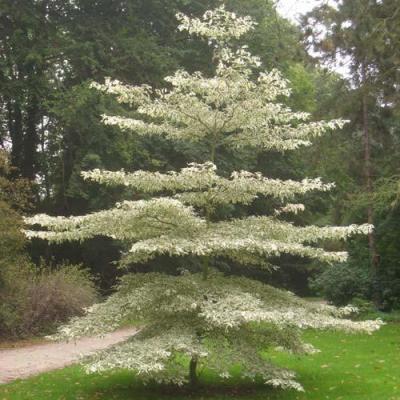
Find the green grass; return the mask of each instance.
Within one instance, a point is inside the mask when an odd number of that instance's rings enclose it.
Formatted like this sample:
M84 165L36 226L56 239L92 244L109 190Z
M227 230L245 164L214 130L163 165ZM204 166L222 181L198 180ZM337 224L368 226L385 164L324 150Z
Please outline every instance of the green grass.
M348 335L330 332L306 332L306 339L323 351L318 354L301 358L283 354L269 354L275 362L297 371L299 379L306 389L306 393L287 392L251 385L241 385L235 380L222 384L209 374L202 377L205 387L196 393L191 393L163 387L143 387L128 371L105 375L85 375L80 367L76 366L45 374L26 380L0 386L0 400L156 400L181 400L185 399L202 400L230 400L234 399L251 400L320 400L325 399L348 400L400 400L400 324L389 324L372 336L362 335Z

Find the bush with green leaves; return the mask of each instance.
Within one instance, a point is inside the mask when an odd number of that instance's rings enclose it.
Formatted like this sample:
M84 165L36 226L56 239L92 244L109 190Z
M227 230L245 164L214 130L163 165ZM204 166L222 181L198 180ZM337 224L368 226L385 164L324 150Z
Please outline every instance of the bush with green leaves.
M372 281L368 269L363 266L359 266L351 265L347 263L342 264L336 264L324 267L323 271L310 281L310 287L315 293L321 296L334 305L341 306L351 303L354 298L368 299L370 297Z

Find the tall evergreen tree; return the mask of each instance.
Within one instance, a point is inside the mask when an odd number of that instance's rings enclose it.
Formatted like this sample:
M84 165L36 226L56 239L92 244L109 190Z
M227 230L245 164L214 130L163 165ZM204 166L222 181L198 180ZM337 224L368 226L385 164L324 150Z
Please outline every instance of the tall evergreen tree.
M41 137L46 129L46 102L50 99L53 92L57 74L63 61L62 56L59 50L64 40L61 32L58 28L64 12L64 2L43 0L27 1L15 1L1 0L0 5L0 83L2 89L0 95L0 143L4 145L9 139L11 143L11 159L13 166L18 168L23 177L34 180L40 168L40 162L37 152Z
M305 16L303 23L307 39L312 46L325 61L343 62L347 64L349 75L353 89L349 95L352 104L350 116L354 129L359 129L362 133L361 149L362 159L358 166L362 169L363 183L362 193L364 210L370 224L376 224L374 202L375 182L381 175L380 170L387 174L389 169L382 162L383 158L390 159L389 155L397 146L398 139L392 136L393 127L388 129L385 125L398 104L398 88L400 52L395 44L399 37L400 7L397 1L389 0L379 1L347 0L336 1L336 5L323 4ZM379 283L381 256L379 249L377 233L379 229L368 233L371 273L375 281L374 300L377 305L381 306L383 289Z

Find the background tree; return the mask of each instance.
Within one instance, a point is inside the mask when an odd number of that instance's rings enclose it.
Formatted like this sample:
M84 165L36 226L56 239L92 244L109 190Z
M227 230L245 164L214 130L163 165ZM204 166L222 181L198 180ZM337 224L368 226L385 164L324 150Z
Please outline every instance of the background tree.
M377 229L369 234L369 246L371 273L374 281L373 296L376 304L381 308L386 302L383 293L389 282L385 277L389 263L382 258L379 249L386 240L379 238L381 218L374 209L374 181L378 181L391 170L396 174L397 166L393 168L392 155L397 154L398 145L397 130L392 124L398 105L398 67L399 54L393 43L398 34L399 8L395 1L343 1L334 6L324 4L305 16L303 24L309 42L322 56L325 61L345 62L349 70L352 87L341 93L348 100L349 108L345 116L352 120L352 132L362 132L362 152L355 152L361 158L350 161L354 168L349 168L348 176L352 176L354 184L348 191L358 192L351 202L354 215L364 209L368 216L369 223L377 225ZM353 153L358 141L346 139L349 144L348 150ZM363 173L354 174L353 169L361 169ZM360 180L363 175L362 187Z
M304 205L287 203L312 190L328 191L332 186L316 178L300 181L271 179L248 171L230 172L228 159L260 149L286 151L309 145L312 138L343 125L341 120L311 122L307 113L293 112L278 100L290 94L287 83L277 71L259 72L260 60L249 52L246 46L238 46L237 41L255 26L251 17L240 17L220 7L198 19L179 14L180 30L207 39L213 51L214 72L211 76L197 72L191 73L181 70L166 78L170 89L152 89L149 85L127 86L108 80L105 85L94 86L117 97L118 102L134 107L133 117L104 116L104 122L140 136L164 136L177 146L182 142L198 148L199 164L194 163L178 172L161 173L140 170L132 173L94 170L83 173L84 179L112 186L125 186L143 199L119 203L113 208L79 217L53 217L41 215L26 220L32 225L39 225L48 230L27 232L29 236L56 242L88 239L95 236L107 236L125 243L127 249L121 264L127 266L163 255L180 257L190 255L201 260L201 270L183 271L172 276L154 273L127 275L116 291L107 301L92 308L85 316L60 329L58 337L75 337L112 331L124 321L133 317L146 324L140 333L124 344L96 355L88 365L88 372L125 368L137 371L145 380L154 379L160 382L197 383L199 366L207 366L227 378L232 365L240 362L242 375L253 379L260 378L272 386L302 390L293 373L263 360L257 350L279 345L287 350L300 353L312 350L301 341L300 330L308 327L372 332L380 326L379 321L355 322L338 318L350 311L305 302L288 293L246 278L217 272L219 259L256 267L272 268L271 259L287 254L329 262L345 260L346 252L326 251L314 245L320 241L343 239L355 234L367 234L371 225L340 227L296 226L280 219L281 214L302 211ZM259 196L275 199L280 205L273 214L244 217L240 211ZM219 176L215 163L220 159L223 163ZM188 361L189 371L182 361L182 356Z
M1 67L0 80L2 89L0 97L0 105L1 125L0 138L2 145L6 140L11 140L11 162L26 179L34 180L40 168L37 150L41 136L45 134L45 126L46 104L54 90L54 79L57 75L59 67L62 63L62 56L58 49L63 42L62 32L58 28L64 9L64 2L35 0L31 2L1 0L0 5L1 9L0 18L0 47L1 51L0 62Z

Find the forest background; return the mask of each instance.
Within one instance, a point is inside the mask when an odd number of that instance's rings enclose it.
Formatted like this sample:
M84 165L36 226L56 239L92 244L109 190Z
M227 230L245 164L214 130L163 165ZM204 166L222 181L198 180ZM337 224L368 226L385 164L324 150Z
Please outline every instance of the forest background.
M0 146L3 150L0 168L0 225L0 299L0 334L20 334L41 331L32 321L34 312L16 303L15 290L28 290L30 304L33 298L42 299L43 286L60 288L60 281L69 293L83 281L85 288L69 297L79 300L78 304L58 305L57 318L65 319L96 297L92 274L102 294L109 294L121 273L113 261L119 258L122 247L106 238L96 238L81 244L49 245L37 239L27 244L20 231L22 224L21 215L42 212L54 215L81 215L111 206L119 197L117 191L83 183L80 172L88 169L169 171L184 168L194 157L195 148L174 144L162 139L131 136L101 122L102 113L130 115L128 111L111 98L90 88L90 84L112 77L134 85L145 83L157 87L165 85L163 78L181 66L189 71L211 72L210 49L200 40L188 41L184 34L177 31L176 12L198 15L220 3L215 0L105 0L48 1L0 0ZM274 273L236 267L249 276L287 288L302 296L321 295L337 305L352 303L385 311L400 307L400 184L399 174L400 126L399 74L400 7L395 0L375 1L355 0L343 1L332 7L323 3L303 18L299 27L279 15L273 0L227 0L227 7L241 15L251 15L259 24L246 40L254 54L258 54L268 69L277 68L291 82L292 94L288 104L292 109L310 112L316 120L342 118L350 121L343 130L319 138L314 146L292 153L247 154L228 163L238 169L256 170L271 178L294 179L321 177L326 182L336 182L336 189L328 194L311 194L306 197L307 210L296 217L296 224L343 225L370 222L377 227L368 239L358 238L347 243L328 243L332 250L349 249L350 257L347 263L328 267L292 257L281 257L278 264L282 267ZM176 270L177 263L195 262L161 257L151 263L134 267L138 271ZM332 62L345 62L348 74L344 77L323 67ZM251 206L251 213L256 214L275 205L259 200ZM27 276L35 278L35 288L26 288ZM21 317L17 307L24 308L24 328L21 332ZM66 264L83 265L89 270L81 271ZM46 322L54 321L55 315L45 315ZM54 305L55 294L48 302Z

